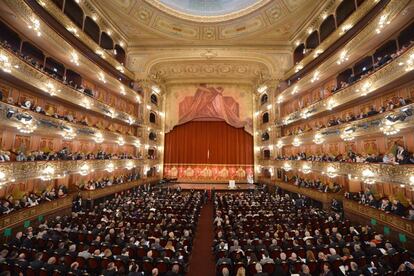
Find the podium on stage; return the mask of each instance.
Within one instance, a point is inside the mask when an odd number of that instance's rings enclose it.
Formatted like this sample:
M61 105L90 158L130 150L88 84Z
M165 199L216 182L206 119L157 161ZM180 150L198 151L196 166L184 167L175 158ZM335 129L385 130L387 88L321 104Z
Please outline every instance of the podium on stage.
M229 180L229 183L228 188L231 189L236 189L237 187L236 188L236 184L235 180Z

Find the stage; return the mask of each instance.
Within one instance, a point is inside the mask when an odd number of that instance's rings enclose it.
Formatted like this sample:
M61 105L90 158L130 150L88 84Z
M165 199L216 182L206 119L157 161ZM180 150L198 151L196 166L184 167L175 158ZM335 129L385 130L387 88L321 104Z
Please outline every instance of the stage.
M242 183L236 183L236 188L234 189L230 189L228 183L192 183L178 182L175 182L171 183L165 184L165 187L176 188L180 187L181 189L190 190L188 189L199 190L206 190L227 191L240 191L253 190L257 188L258 186L254 184Z

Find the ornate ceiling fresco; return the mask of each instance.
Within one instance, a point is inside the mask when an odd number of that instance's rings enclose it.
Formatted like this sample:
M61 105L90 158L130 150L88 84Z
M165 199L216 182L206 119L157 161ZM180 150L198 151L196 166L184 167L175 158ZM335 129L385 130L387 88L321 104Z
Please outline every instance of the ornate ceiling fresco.
M156 76L166 81L183 80L182 75L190 75L194 77L195 72L183 70L193 63L197 71L197 78L217 80L217 78L240 80L243 74L247 76L244 80L255 82L260 78L279 79L292 64L291 55L293 48L292 38L315 16L327 5L334 0L219 0L89 0L87 5L105 19L126 39L128 55L127 67L135 72L138 80ZM166 68L181 68L180 74ZM224 64L225 70L217 68L218 63ZM247 66L254 66L254 70L247 70ZM251 72L260 70L261 74Z

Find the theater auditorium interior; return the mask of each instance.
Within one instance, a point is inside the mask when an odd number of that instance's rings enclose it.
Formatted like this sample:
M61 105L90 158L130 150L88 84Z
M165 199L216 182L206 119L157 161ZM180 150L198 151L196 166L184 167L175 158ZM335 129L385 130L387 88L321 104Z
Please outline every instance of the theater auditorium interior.
M0 276L120 275L135 276L328 276L414 275L414 47L414 0L0 0Z

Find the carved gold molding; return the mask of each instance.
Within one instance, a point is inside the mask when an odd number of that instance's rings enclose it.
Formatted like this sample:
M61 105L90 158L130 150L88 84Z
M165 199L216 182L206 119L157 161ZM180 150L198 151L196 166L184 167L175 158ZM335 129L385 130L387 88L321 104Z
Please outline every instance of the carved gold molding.
M343 206L345 213L351 213L357 215L366 219L375 219L379 223L392 228L396 230L404 233L408 235L412 238L414 238L414 222L392 214L377 209L372 207L360 204L358 202L343 198Z
M48 168L54 168L53 178L61 178L70 174L76 174L81 172L82 166L86 165L95 171L113 171L119 169L124 169L148 166L149 165L151 166L158 162L158 160L130 159L118 159L114 160L78 160L74 161L70 160L64 161L38 161L16 162L10 162L0 163L0 171L4 173L7 179L14 178L15 182L38 178L45 174L44 170ZM8 183L7 185L12 185L12 183Z
M77 25L73 23L71 19L66 16L51 0L37 0L38 3L63 26L67 29L76 30L72 32L76 38L83 42L90 49L94 52L99 50L105 53L103 58L116 69L124 74L129 78L134 79L134 73L117 61L112 52L102 48L93 40L81 29ZM114 44L118 44L119 41L114 40ZM101 32L106 30L101 28Z
M334 109L352 101L369 94L374 94L379 91L384 87L396 80L408 74L412 75L414 68L410 62L414 53L414 47L411 48L395 59L370 75L352 85L345 88L331 96L300 110L292 113L286 116L281 119L281 125L287 125L302 120L329 110L334 110Z
M336 41L345 34L347 30L353 26L369 13L368 12L379 2L376 0L369 0L363 2L342 24L323 41L319 45L318 47L314 49L306 56L301 60L299 64L293 67L285 73L285 80L294 74L295 74L296 68L300 67L304 67L319 55L314 56L317 52L321 53L327 49ZM303 43L309 35L309 30L318 30L319 33L320 26L324 20L323 15L328 16L335 13L336 9L341 2L339 1L335 2L333 1L329 7L325 9L321 12L321 16L317 18L305 28L301 32L301 34L294 38L295 43L295 47L299 45L298 42Z
M409 0L391 0L381 13L353 38L336 53L322 63L315 69L304 76L293 85L289 87L279 94L278 103L283 103L289 100L307 92L311 89L315 88L322 83L328 78L333 76L351 64L351 61L362 56L361 49L364 49L368 45L372 45L373 41L382 40L397 31L396 27L402 25L409 20L410 16L399 16L410 2ZM382 30L381 34L377 34L376 30L378 26L381 16L385 16L390 22L399 21L400 23L392 28L388 25ZM350 61L338 65L336 61L340 60L340 56L343 51L345 51ZM315 75L318 76L315 81Z
M116 110L107 104L95 98L86 95L79 91L68 86L57 80L56 80L40 70L28 64L1 46L0 47L0 55L6 58L12 66L10 69L12 75L21 81L27 83L36 88L42 91L46 94L54 93L56 97L71 103L77 105L81 108L91 110L114 119L117 119L128 124L133 121L133 125L139 125L140 119L134 116L121 111Z
M350 175L353 177L362 178L364 169L372 172L374 176L373 178L378 182L403 184L410 185L410 177L414 175L414 165L395 165L379 163L358 163L336 162L322 162L312 161L290 160L268 160L262 162L260 165L264 167L273 167L283 169L288 167L292 170L301 170L305 164L311 171L327 174L330 171L335 173L337 175Z
M6 116L8 110L12 110L16 112L28 114L33 117L32 121L32 125L37 126L33 133L51 136L59 136L64 138L67 133L64 129L71 128L71 133L75 133L77 135L73 139L84 139L95 140L97 135L101 135L105 142L116 143L122 138L125 144L137 146L140 142L140 138L130 135L125 135L110 131L97 129L97 128L72 123L34 112L23 109L0 101L0 126L5 127L12 128L16 130L23 124L14 117L10 119ZM139 147L143 147L142 143Z

